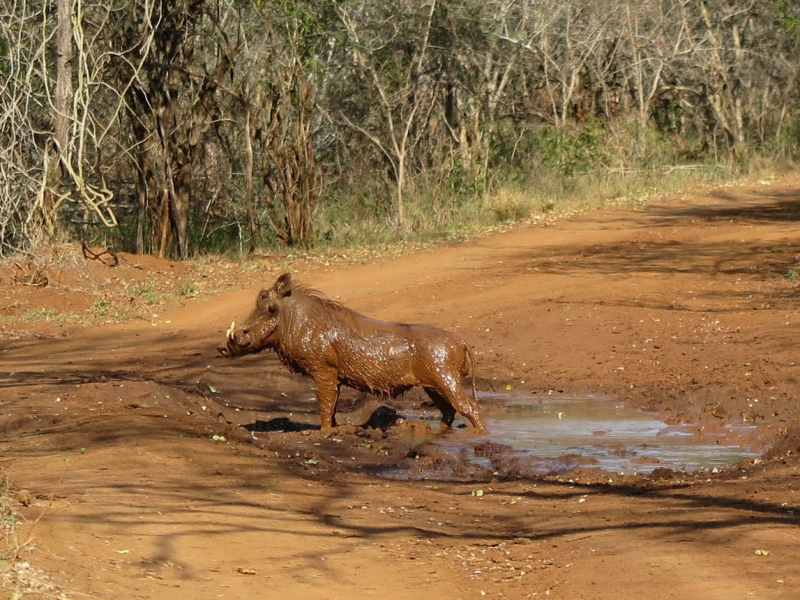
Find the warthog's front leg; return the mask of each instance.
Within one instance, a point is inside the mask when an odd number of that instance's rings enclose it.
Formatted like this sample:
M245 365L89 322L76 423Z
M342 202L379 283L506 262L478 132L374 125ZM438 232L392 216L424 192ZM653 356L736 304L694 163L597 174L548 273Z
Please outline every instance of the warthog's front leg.
M335 373L315 377L316 397L320 419L320 428L323 433L329 432L336 424L335 414L339 396L339 384Z

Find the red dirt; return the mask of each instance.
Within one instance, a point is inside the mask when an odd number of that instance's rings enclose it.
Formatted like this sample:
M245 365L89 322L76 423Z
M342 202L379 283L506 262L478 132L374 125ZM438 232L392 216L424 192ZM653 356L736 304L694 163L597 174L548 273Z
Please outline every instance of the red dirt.
M557 598L796 598L800 592L800 548L795 527L800 524L800 407L796 347L800 326L800 235L800 177L788 177L770 184L757 182L674 198L637 209L610 207L397 257L318 261L268 257L240 266L216 263L182 265L124 254L116 267L83 258L75 248L62 248L37 262L7 262L0 273L1 467L15 489L28 489L31 499L15 509L26 521L15 544L21 560L41 568L53 586L41 596L176 599L277 597L310 598L550 597ZM379 404L419 406L423 396L411 394L397 403L350 394L341 407L342 426L333 438L321 438L310 426L319 424L309 383L285 373L269 354L225 362L216 352L232 319L248 312L259 288L289 266L296 277L364 314L387 320L426 323L460 333L478 353L479 389L559 394L606 394L661 412L668 422L687 423L713 437L723 423L766 422L747 443L763 452L762 458L716 472L609 475L589 468L541 476L508 471L490 480L434 448L429 431L408 423L385 432L357 428ZM427 467L442 462L472 481L394 481L368 475L375 466Z

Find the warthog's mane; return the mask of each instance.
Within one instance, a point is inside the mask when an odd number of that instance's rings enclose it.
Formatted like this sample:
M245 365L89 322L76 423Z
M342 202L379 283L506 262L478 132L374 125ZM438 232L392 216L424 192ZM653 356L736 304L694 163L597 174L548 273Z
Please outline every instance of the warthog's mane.
M302 296L319 305L324 309L334 312L342 317L354 320L359 316L356 312L337 301L333 300L326 296L321 292L303 283L293 283L292 288L292 295L296 294Z

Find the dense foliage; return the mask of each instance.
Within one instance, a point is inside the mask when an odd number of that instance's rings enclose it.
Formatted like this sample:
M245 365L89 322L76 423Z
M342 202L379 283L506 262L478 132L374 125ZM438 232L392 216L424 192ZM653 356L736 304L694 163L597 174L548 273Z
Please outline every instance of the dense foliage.
M486 201L503 186L533 189L593 172L627 173L661 167L742 162L756 156L792 158L797 146L800 9L794 0L479 0L276 0L5 0L0 11L0 255L27 248L52 237L103 241L118 248L181 257L200 251L348 241L369 228L401 235L475 219L511 219L522 216L518 204Z

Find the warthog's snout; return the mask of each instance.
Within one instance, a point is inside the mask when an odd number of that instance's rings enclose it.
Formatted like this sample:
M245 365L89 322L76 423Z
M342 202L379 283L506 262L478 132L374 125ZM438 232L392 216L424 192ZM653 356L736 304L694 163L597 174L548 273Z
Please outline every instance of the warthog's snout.
M249 343L249 338L246 331L241 329L237 332L235 321L231 323L226 333L226 345L217 348L222 357L231 358L244 354Z

